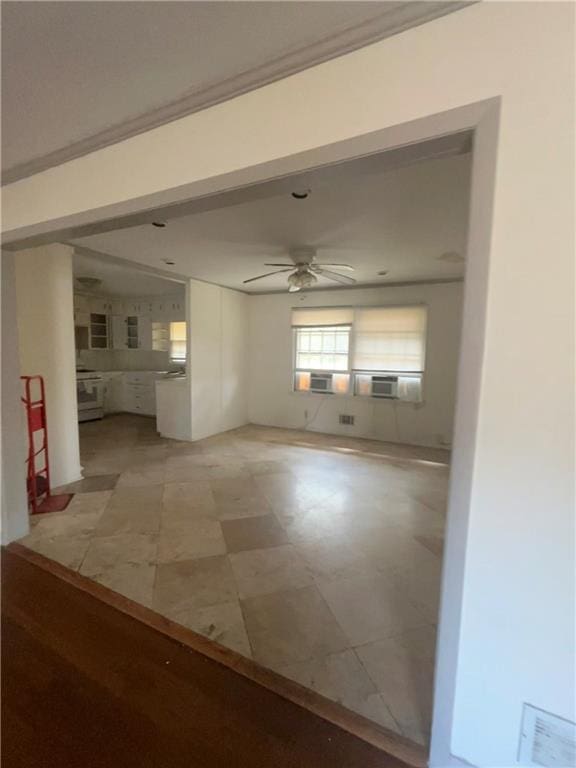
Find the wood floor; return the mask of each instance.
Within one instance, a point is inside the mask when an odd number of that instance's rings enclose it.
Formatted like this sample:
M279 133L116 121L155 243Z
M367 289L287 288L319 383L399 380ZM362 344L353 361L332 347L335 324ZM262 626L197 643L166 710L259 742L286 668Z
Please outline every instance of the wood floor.
M338 724L338 707L312 693L205 639L15 544L2 553L2 768L133 766L220 768L401 768L424 764L423 752L369 729L363 734L363 717L351 721L353 733Z

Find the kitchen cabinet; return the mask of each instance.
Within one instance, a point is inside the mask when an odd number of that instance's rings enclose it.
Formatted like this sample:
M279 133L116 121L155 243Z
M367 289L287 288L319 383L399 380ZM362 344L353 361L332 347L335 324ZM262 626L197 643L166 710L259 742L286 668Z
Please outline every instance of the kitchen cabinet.
M128 349L127 341L126 318L122 315L113 315L111 319L112 339L112 348L116 350L121 349Z
M74 323L75 327L88 327L90 324L90 313L86 311L74 310Z
M100 374L105 384L104 391L104 414L123 412L133 413L150 416L156 415L156 394L155 385L156 381L164 378L165 373L150 371L133 371L126 372L115 371L111 372L104 372Z
M106 314L94 313L90 313L89 338L89 343L90 349L109 349L109 330L108 317Z
M126 372L124 375L124 410L133 413L140 413L143 415L156 415L156 399L155 384L156 380L163 378L164 374L155 372Z
M139 349L150 351L153 349L152 324L152 320L150 316L142 316L138 318L138 331Z
M126 314L125 303L122 299L112 299L111 304L111 315L122 315Z
M185 306L183 301L177 300L171 300L166 302L168 319L172 321L181 321L185 319L184 313L185 311Z
M181 321L185 319L185 302L182 300L177 300L170 298L155 300L150 305L150 314L154 322L160 322Z
M105 372L100 374L104 384L104 391L103 406L104 414L117 413L125 410L124 395L124 374L121 372Z
M152 350L152 322L150 317L132 315L122 316L112 316L112 345L113 349L131 349Z
M139 349L139 320L138 316L132 315L125 318L126 327L127 349Z
M74 311L77 312L89 313L89 309L90 310L88 297L81 294L74 294L73 300L74 306Z
M112 309L112 300L108 298L102 297L90 297L88 300L88 305L91 313L107 314L111 313Z
M91 315L106 315L108 319L110 342L105 348L101 341L96 341L94 348L135 349L153 349L151 324L185 321L185 299L170 297L133 298L125 299L74 294L74 311L75 325L87 327L92 323ZM118 318L127 319L123 326ZM125 330L128 326L132 330Z
M130 315L134 315L138 316L144 314L149 314L152 303L149 301L138 299L133 299L124 302L124 307L126 314Z
M90 310L88 297L78 294L74 294L73 300L74 310L74 323L76 327L88 327L90 324Z

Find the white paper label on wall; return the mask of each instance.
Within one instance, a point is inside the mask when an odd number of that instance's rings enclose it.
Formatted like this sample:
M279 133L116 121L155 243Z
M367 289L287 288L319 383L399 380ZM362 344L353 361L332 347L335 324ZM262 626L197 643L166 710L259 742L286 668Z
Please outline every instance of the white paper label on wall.
M529 704L524 704L518 759L519 766L548 766L556 768L573 768L576 764L576 724L558 716L537 708Z

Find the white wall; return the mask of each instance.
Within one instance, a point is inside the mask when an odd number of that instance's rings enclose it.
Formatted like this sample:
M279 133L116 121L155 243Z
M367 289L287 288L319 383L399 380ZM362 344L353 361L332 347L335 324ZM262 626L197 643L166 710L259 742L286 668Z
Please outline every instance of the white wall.
M3 545L21 537L28 533L29 521L26 488L26 429L22 404L19 375L18 336L15 282L15 254L2 251L1 266L1 284L2 288L1 321L2 330L1 337L2 370L1 385L1 427L2 455L0 483L1 487L1 540Z
M51 481L53 487L76 481L81 477L79 449L76 385L73 297L72 248L58 244L18 252L15 260L20 369L22 375L41 375L45 378Z
M188 313L189 355L188 374L191 392L191 407L192 439L196 440L241 426L247 422L246 338L248 297L236 291L193 280L189 283Z
M436 446L450 444L452 434L459 346L462 283L436 284L342 290L311 291L303 295L283 293L249 297L249 350L250 372L249 418L252 423L291 428L305 428L326 433L341 434L414 444ZM343 305L393 305L423 303L428 306L427 346L424 403L403 403L359 397L296 393L292 391L292 350L291 307ZM339 426L338 417L340 413L355 415L355 426Z
M442 667L433 744L433 765L446 765L448 750L480 766L512 766L516 761L522 704L525 700L574 721L574 556L573 433L574 141L574 5L566 2L486 2L477 4L188 117L3 188L5 230L37 226L45 230L52 220L84 212L93 219L118 212L94 210L127 201L138 211L153 201L142 198L169 189L163 199L181 199L185 186L202 180L205 193L238 183L241 171L253 179L256 166L280 160L285 173L289 157L342 141L366 142L373 134L494 97L501 98L497 162L491 230L482 250L475 250L472 257L489 261L486 328L476 355L483 360L475 433L472 496L465 506L451 504L450 529L455 533L446 558L465 557L460 623L452 631L456 638ZM481 312L466 327L485 325ZM537 375L538 387L523 386ZM443 604L442 621L453 611Z

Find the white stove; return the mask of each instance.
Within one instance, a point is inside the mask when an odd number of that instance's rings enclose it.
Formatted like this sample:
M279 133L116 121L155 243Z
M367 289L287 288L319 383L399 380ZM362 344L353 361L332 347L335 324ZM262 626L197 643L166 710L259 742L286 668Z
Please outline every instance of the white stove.
M78 420L81 422L103 418L104 381L97 371L79 370L76 372L77 386Z

